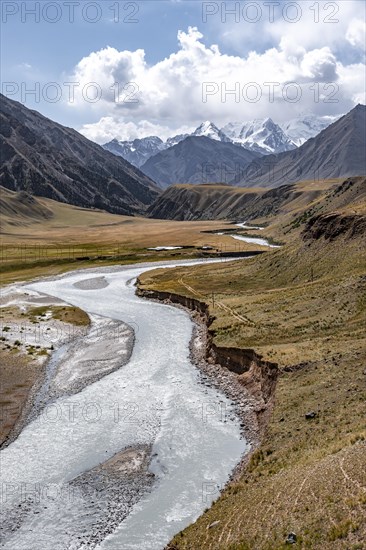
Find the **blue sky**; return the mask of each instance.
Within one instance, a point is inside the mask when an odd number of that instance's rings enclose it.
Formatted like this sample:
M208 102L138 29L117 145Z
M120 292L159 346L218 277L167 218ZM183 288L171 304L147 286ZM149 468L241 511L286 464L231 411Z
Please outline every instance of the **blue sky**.
M269 116L280 121L308 110L321 115L343 113L358 102L364 102L365 78L364 24L365 2L358 0L347 0L336 2L268 2L228 2L203 2L196 0L146 0L139 2L125 2L110 0L91 2L80 0L74 3L74 21L70 21L70 7L62 0L52 2L2 1L2 65L1 78L8 96L21 101L57 121L80 130L90 138L100 142L114 134L121 139L156 133L163 137L199 124L201 120L212 119L220 125L232 120L244 120ZM104 95L95 103L88 102L79 94L70 106L63 82L76 82L84 89L88 82L96 82ZM116 79L122 87L133 81L138 89L137 104L111 100L109 89ZM302 89L301 100L295 103L284 99L284 87L293 82ZM52 102L43 97L42 90L52 82L58 83L62 92L59 101ZM245 86L254 81L262 94L258 104L247 98ZM41 92L37 98L20 93L37 84ZM202 91L207 82L215 83L215 92L203 98ZM267 82L276 83L275 101L271 103ZM228 95L223 98L223 88L229 90L237 86L238 97ZM323 100L316 99L316 91L308 89L315 84ZM39 22L30 12L33 8L39 13ZM328 83L333 83L334 91L324 88ZM310 7L319 4L318 14ZM336 98L337 102L327 101L327 96ZM135 55L143 49L144 55Z

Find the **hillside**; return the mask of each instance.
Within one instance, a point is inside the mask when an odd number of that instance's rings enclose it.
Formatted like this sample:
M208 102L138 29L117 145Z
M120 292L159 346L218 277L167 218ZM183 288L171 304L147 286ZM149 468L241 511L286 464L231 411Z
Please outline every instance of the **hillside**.
M239 184L246 187L251 186L276 187L285 184L305 180L329 179L359 175L366 175L366 105L357 105L354 109L328 127L314 138L310 139L297 149L276 155L271 155L257 160L247 167L244 177ZM231 182L237 184L236 180Z
M32 195L42 196L84 207L101 208L114 213L135 215L143 213L146 208L159 194L154 182L122 158L116 156L90 141L74 130L53 122L35 111L30 110L23 105L0 95L0 133L1 153L0 184L8 189L27 192Z
M177 185L169 188L150 206L147 213L150 217L163 219L190 220L228 219L235 220L246 220L254 218L262 218L290 212L300 212L310 209L323 199L334 199L333 192L343 182L342 178L332 180L308 181L291 184L268 190L261 188L239 188L231 186L217 185ZM352 192L357 196L366 192L366 181L364 177L348 178L352 183L345 196L341 193L337 201L333 201L335 209L352 200L348 195Z
M141 170L156 182L163 190L174 183L213 183L217 182L226 183L232 180L241 181L246 166L258 157L259 155L244 148L230 143L218 141L205 136L189 136L177 144L155 155L142 165Z
M148 209L147 213L149 217L162 219L185 220L197 220L232 219L237 217L244 211L246 207L256 201L257 198L263 194L265 190L260 188L239 188L228 185L218 184L203 184L199 185L182 184L169 187L162 194Z
M28 225L30 223L43 221L51 219L53 216L53 211L36 198L23 191L16 193L2 187L0 187L0 228L1 232L6 226Z
M193 299L204 304L208 326L207 360L211 364L224 359L227 367L217 367L216 376L224 376L225 368L232 369L240 383L257 403L257 420L266 419L267 424L259 446L254 449L233 482L228 485L210 508L192 525L174 537L167 550L191 550L197 548L212 550L278 550L287 548L291 541L292 547L331 550L362 549L366 538L366 438L365 425L366 311L365 307L366 289L366 207L366 178L349 178L308 204L299 195L281 207L276 215L265 216L252 222L269 224L262 234L281 237L287 245L258 257L233 263L148 272L140 278L140 292L183 297L181 301L189 305ZM278 376L275 390L266 384L266 373L261 366L266 361L277 364ZM245 362L241 370L237 368L238 358L258 357Z

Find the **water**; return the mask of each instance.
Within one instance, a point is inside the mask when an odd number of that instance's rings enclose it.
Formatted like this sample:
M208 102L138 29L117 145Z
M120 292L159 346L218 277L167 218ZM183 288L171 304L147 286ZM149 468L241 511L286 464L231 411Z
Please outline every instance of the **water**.
M269 243L267 239L254 237L249 237L238 235L230 235L233 239L237 240L244 241L244 242L256 244L269 247L270 248L280 248L280 246L278 245L273 245Z
M226 235L231 237L236 240L268 247L271 248L280 248L280 245L274 245L269 243L267 239L263 238L243 236L234 234L226 234L221 232L217 235ZM265 228L258 226L248 226L246 222L234 224L238 227L245 229L259 230L263 230Z
M265 229L263 228L265 227L257 226L247 225L247 222L243 222L235 224L238 227L240 227L244 229L261 230Z
M120 550L161 550L174 534L195 520L218 495L219 488L227 481L230 473L248 447L240 435L239 421L232 413L233 404L220 392L199 383L199 374L189 360L188 349L192 328L189 316L179 309L137 298L131 281L147 268L129 267L118 271L114 268L73 273L59 278L28 285L31 289L55 296L88 312L127 322L136 329L136 342L130 361L123 367L88 386L76 395L59 399L27 426L12 444L1 452L1 470L3 483L2 506L5 519L17 515L19 522L18 529L6 535L4 549L44 550L80 548L77 537L79 523L88 526L87 504L79 494L72 498L67 490L72 479L106 460L125 447L138 444L152 444L154 457L151 468L158 478L152 492L146 494L114 532L101 543L100 548ZM91 289L89 284L77 288L73 285L102 274L107 284L102 288ZM31 503L24 508L24 486L31 495ZM40 488L40 498L34 503L36 488Z

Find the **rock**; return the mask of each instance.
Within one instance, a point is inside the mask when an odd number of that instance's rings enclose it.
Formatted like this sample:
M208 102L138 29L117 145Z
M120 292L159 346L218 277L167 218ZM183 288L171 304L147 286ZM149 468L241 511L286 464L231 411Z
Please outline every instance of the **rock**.
M216 526L220 523L220 520L216 520L218 521L215 521L209 525L208 525L207 529L209 529Z
M297 535L295 533L291 532L292 533L289 533L286 540L286 544L295 544L297 541Z
M317 413L314 411L312 411L305 414L305 419L310 420L308 419L312 419L316 417L317 417Z

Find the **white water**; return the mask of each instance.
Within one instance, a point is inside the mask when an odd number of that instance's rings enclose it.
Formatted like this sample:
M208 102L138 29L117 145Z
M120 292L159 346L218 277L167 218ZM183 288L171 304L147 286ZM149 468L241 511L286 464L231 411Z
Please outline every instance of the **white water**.
M156 247L151 247L146 249L149 250L162 251L169 250L176 250L184 248L180 246L158 246Z
M264 246L266 246L270 248L280 248L280 246L279 245L275 245L269 244L268 240L263 238L247 237L239 235L230 235L233 239Z
M243 222L235 224L238 227L240 227L244 229L263 230L264 228L265 227L255 226L247 225L247 222Z
M151 469L159 478L151 493L146 494L115 532L102 543L100 548L120 550L161 550L174 534L196 519L218 494L218 488L227 481L229 474L247 448L247 443L240 438L239 422L232 414L232 404L221 392L198 383L199 374L189 360L188 353L192 324L187 314L179 309L137 298L131 281L147 267L130 267L118 271L114 268L72 273L54 280L31 284L29 288L60 298L89 312L124 321L137 328L135 348L128 364L71 397L57 400L50 410L28 425L11 445L1 452L1 471L3 484L2 505L4 512L15 510L24 499L24 491L33 492L37 486L41 488L40 505L36 511L31 510L18 529L6 539L3 547L7 549L41 550L81 548L75 537L79 518L84 520L86 503L80 498L58 498L70 480L109 458L126 446L142 443L153 444L154 460ZM96 278L104 275L107 287L94 289L75 288L74 284L92 278L94 273Z
M269 243L267 239L263 238L243 236L234 234L216 233L219 235L226 235L232 237L233 239L259 245L264 246L271 248L280 248L280 245L273 245ZM245 229L263 230L263 227L255 226L248 226L246 221L241 223L235 224L238 227Z

